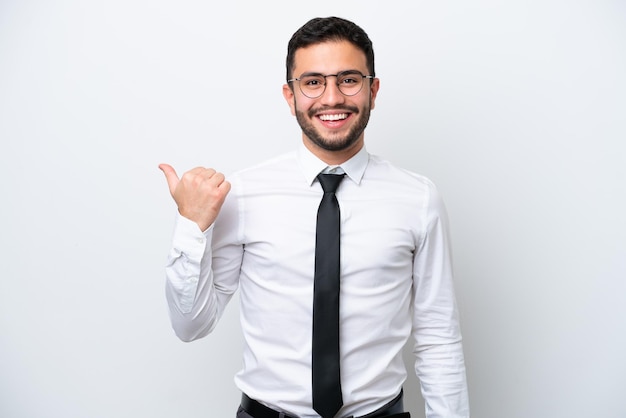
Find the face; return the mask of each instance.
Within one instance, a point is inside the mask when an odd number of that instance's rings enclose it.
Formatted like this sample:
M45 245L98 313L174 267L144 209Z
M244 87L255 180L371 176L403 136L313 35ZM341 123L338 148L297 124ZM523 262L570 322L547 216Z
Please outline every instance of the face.
M353 96L345 96L340 92L336 83L336 77L327 77L325 91L320 97L312 99L302 94L297 81L293 81L293 91L288 84L283 86L283 94L302 129L304 144L321 159L330 163L339 163L345 161L361 149L364 139L364 130L368 123L370 112L374 107L375 100L379 85L379 79L364 79L361 91ZM306 73L333 74L349 70L356 70L365 75L369 74L364 53L348 41L326 42L299 49L295 54L295 66L292 72L292 77L297 78Z

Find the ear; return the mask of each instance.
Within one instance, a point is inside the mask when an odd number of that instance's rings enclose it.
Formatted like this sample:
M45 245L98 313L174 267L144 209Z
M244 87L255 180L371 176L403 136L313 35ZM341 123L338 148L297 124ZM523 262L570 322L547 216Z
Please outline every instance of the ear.
M291 113L294 117L296 115L295 104L295 98L294 93L292 89L289 84L284 84L283 87L283 95L289 106L291 111Z
M375 100L380 87L380 81L378 78L374 78L371 82L370 89L370 94L371 100L370 109L374 109L375 107Z

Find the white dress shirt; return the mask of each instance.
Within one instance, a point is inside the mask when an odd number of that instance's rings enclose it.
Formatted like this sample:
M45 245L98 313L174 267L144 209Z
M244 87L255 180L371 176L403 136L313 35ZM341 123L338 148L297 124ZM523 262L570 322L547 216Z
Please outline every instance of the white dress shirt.
M340 167L347 175L336 192L341 212L341 264L340 341L342 386L344 405L338 416L360 416L376 410L399 394L406 376L401 350L410 336L414 337L415 369L420 380L428 417L469 417L469 410L464 362L455 296L445 209L435 186L427 178L399 169L363 149ZM166 292L173 328L180 339L188 341L203 337L212 331L235 291L240 290L240 314L244 338L243 367L234 379L238 388L249 396L275 409L306 418L319 417L311 405L311 343L316 214L323 192L315 176L329 167L302 146L296 151L237 173L229 178L232 188L215 223L203 233L194 223L179 215L166 269Z

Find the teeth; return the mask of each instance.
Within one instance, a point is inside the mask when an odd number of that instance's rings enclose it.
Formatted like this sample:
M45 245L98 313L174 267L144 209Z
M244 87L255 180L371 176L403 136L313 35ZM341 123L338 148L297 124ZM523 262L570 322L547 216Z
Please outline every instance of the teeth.
M333 121L342 120L347 118L347 114L327 114L323 115L320 115L320 119L324 121Z

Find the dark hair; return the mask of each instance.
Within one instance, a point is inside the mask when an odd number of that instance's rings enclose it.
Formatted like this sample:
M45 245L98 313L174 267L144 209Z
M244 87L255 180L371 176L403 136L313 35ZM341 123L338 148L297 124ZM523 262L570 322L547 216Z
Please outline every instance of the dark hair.
M366 64L371 75L375 75L374 68L374 57L373 44L365 31L353 22L337 17L328 17L324 18L315 18L310 20L294 33L288 44L288 49L286 63L286 76L288 81L292 76L291 72L293 71L295 53L298 49L307 47L312 45L329 41L348 41L358 48L363 51L366 57Z

